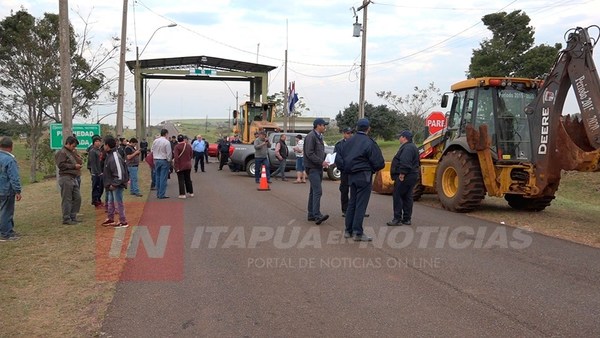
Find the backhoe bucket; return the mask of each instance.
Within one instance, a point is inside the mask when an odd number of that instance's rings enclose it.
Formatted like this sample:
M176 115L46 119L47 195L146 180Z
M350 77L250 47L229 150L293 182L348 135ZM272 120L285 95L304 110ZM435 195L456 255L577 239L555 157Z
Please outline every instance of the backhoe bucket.
M600 149L595 149L590 144L586 128L584 126L584 122L576 118L572 119L569 115L561 123L558 132L558 141L556 147L555 160L559 165L562 170L569 170L591 172L596 171L600 171Z
M588 28L578 27L569 32L566 49L562 51L552 70L546 79L538 97L527 110L533 149L532 162L535 166L535 178L539 196L553 196L558 186L562 170L599 171L600 151L600 82L592 56L593 43L588 34ZM582 121L561 116L569 88L573 88L581 113Z

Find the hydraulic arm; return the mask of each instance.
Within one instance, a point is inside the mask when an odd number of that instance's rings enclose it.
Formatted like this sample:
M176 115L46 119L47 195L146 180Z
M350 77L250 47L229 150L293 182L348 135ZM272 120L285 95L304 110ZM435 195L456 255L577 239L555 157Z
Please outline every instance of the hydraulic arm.
M600 80L591 54L598 39L591 39L587 30L593 27L600 31L598 25L585 28L578 27L567 32L567 48L560 53L557 61L546 79L536 99L527 109L532 142L532 161L535 167L534 172L538 196L553 196L559 184L561 170L600 171ZM561 116L570 85L573 89L581 112L581 119Z

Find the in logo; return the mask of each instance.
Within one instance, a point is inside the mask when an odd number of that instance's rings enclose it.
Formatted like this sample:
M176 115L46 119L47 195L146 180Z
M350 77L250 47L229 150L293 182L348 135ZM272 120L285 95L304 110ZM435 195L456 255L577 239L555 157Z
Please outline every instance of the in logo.
M124 207L130 226L126 228L119 228L96 226L96 275L98 280L143 281L178 281L183 279L184 237L184 211L183 204L175 203L163 203L150 202L146 203L127 203ZM102 211L97 216L97 224L101 224L107 216Z

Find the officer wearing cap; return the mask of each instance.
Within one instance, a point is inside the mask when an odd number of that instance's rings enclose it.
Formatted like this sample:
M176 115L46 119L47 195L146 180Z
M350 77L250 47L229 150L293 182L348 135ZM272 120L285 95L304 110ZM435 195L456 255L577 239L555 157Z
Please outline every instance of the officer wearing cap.
M393 220L387 223L388 226L410 225L413 205L413 189L417 182L419 175L419 152L416 146L412 141L413 136L410 131L405 130L397 135L401 144L400 148L392 161L390 172L391 177L394 181L393 202L393 209L394 215Z
M340 180L340 188L339 186L341 201L342 217L346 217L346 212L348 205L349 199L349 195L348 174L339 167L338 163L341 163L341 156L337 156L339 154L341 154L343 147L348 139L352 137L353 133L353 129L349 127L342 128L343 138L336 143L334 149L334 153L336 153L336 164L337 169L340 170L341 175ZM369 215L365 213L365 217L369 217Z
M323 137L326 127L329 123L321 118L316 118L313 123L313 130L307 134L304 143L304 164L310 184L310 189L307 208L308 214L307 221L314 221L318 226L330 217L329 215L320 213L320 201L322 194L322 184L323 168L327 168L330 164L325 161L326 156L325 151Z
M359 119L357 123L356 134L346 141L342 149L341 154L336 155L336 159L336 164L340 164L342 172L348 173L348 183L350 187L350 197L346 213L344 238L348 238L352 237L356 241L371 241L372 238L363 233L363 222L370 197L372 186L372 179L374 173L384 168L385 162L381 150L375 141L368 136L370 129L370 125L368 119ZM340 161L337 159L341 155Z

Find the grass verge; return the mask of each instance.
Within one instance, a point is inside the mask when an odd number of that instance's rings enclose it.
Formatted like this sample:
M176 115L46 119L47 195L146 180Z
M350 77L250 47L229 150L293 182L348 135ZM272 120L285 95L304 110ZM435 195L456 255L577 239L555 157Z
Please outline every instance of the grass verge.
M49 180L24 186L23 199L16 204L15 221L15 230L22 235L20 241L0 243L0 314L2 325L0 336L5 337L21 336L34 337L65 336L75 337L98 335L107 307L112 299L116 283L112 281L101 281L96 278L96 236L109 235L113 229L99 227L98 222L104 219L103 213L96 214L96 210L91 206L89 173L85 171L82 176L82 218L84 222L78 225L62 225L60 206L60 194L55 180ZM140 186L146 195L149 191L149 170L147 166L140 166ZM141 214L141 210L126 210L129 222L136 225ZM139 202L140 198L132 197L126 192L125 197L126 202Z

